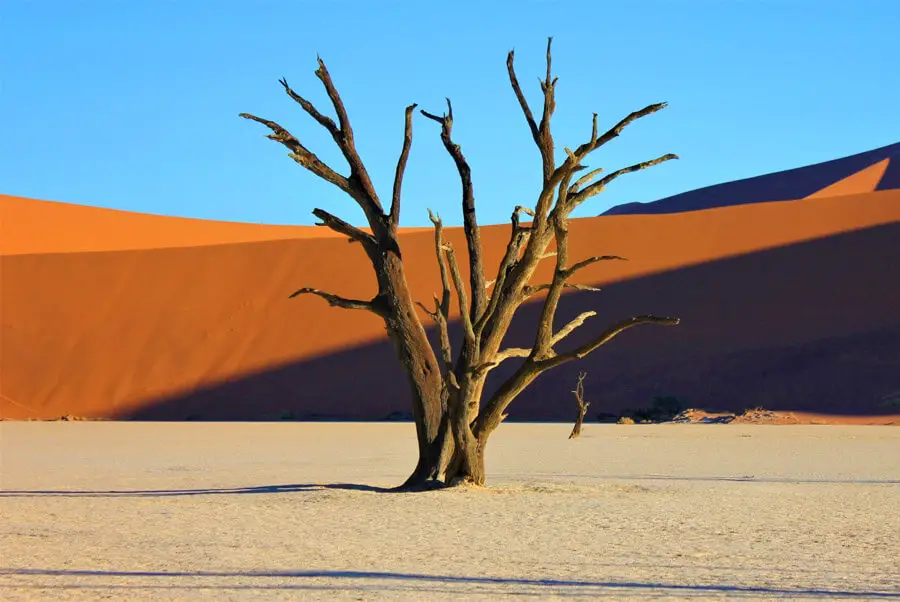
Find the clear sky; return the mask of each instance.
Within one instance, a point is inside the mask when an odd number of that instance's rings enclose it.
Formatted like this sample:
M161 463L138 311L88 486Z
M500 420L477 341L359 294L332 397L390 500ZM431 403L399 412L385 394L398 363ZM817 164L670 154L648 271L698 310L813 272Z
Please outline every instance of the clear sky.
M504 57L515 46L519 78L537 112L546 35L554 35L554 66L559 79L554 127L559 147L578 145L590 132L590 113L598 111L601 128L652 102L668 101L671 107L638 123L592 157L591 166L612 169L673 151L682 158L622 179L579 211L590 216L623 202L652 200L702 186L854 154L900 140L900 3L895 0L740 0L552 1L548 0L423 2L376 0L0 0L0 193L154 213L251 222L313 224L312 209L319 205L359 224L362 214L336 190L294 164L279 145L265 139L262 126L238 118L238 112L250 112L279 121L336 168L345 168L330 138L284 94L276 80L282 76L324 111L331 109L314 73L317 52L324 58L349 110L359 148L383 199L387 202L402 137L402 109L412 101L433 112L442 112L445 95L454 100L455 136L473 166L480 223L506 222L514 204L534 204L540 175L538 155L507 80ZM427 225L426 206L439 210L447 223L460 224L458 177L439 140L438 125L417 116L414 144L405 182L404 225Z

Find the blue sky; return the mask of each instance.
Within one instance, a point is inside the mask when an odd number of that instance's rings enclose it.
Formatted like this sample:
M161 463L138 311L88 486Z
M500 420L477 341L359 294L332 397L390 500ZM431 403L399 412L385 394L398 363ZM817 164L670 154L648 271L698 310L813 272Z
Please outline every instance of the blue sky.
M700 0L627 2L526 0L463 2L216 0L4 0L0 16L0 193L153 213L250 222L309 224L318 205L359 224L362 215L351 201L292 162L281 147L265 139L262 126L237 118L245 110L280 122L337 169L344 167L330 138L284 94L276 80L282 76L324 111L331 109L314 73L317 52L324 58L350 112L360 152L386 202L402 140L402 109L412 101L433 112L442 112L445 95L454 100L454 135L472 164L481 223L506 222L514 204L534 204L540 177L539 158L506 77L505 56L514 46L520 80L537 112L546 35L554 35L554 66L559 79L554 129L559 146L580 144L589 134L591 112L598 111L601 128L652 102L668 101L671 107L636 124L592 157L591 166L612 169L673 151L682 159L624 178L579 211L591 216L621 202L648 201L702 186L839 157L900 141L898 43L900 3L893 0ZM438 209L447 223L460 224L458 177L438 138L437 125L418 116L405 188L403 225L427 225L426 207Z

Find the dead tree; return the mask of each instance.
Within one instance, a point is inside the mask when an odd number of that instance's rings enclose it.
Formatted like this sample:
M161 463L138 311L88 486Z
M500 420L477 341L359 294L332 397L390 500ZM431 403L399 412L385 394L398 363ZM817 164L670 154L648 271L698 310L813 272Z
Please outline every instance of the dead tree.
M584 391L583 382L587 374L580 371L576 385L576 389L572 391L575 397L578 408L578 414L572 430L568 438L573 439L580 437L584 418L590 403L584 400Z
M541 156L543 180L533 207L516 206L512 212L509 240L490 288L486 279L470 167L459 145L452 140L453 112L448 98L446 114L421 113L439 124L441 141L457 167L462 187L462 211L470 279L463 283L455 250L443 237L441 217L429 214L434 225L435 249L442 286L441 295L435 295L433 310L418 304L435 322L441 339L437 352L431 347L406 281L399 243L402 180L411 148L414 104L406 107L404 135L388 209L383 206L357 150L347 110L321 58L316 73L330 100L338 121L324 114L281 79L285 92L331 135L350 168L347 175L335 171L280 124L244 112L240 116L260 123L272 131L267 137L285 146L294 161L351 196L364 211L369 231L363 230L318 207L312 212L325 226L360 244L374 268L378 288L371 299L350 299L312 288L303 288L290 295L312 294L336 307L369 311L382 319L409 381L419 452L417 465L401 488L420 488L432 481L447 483L466 482L481 485L485 480L484 454L488 438L506 417L509 404L540 375L565 363L581 359L626 330L640 324L676 325L678 318L641 315L613 324L585 343L560 351L565 338L596 314L588 311L557 329L553 322L564 288L585 288L568 281L578 272L594 263L623 259L611 254L571 260L568 253L568 218L572 211L624 175L678 158L672 153L601 175L602 169L587 170L583 162L590 154L618 136L630 123L666 108L666 103L653 104L632 113L601 134L595 112L587 140L573 149L565 148L567 159L556 165L551 127L557 80L551 73L551 37L547 44L545 77L539 81L544 101L538 122L522 92L514 68L514 51L507 54L508 77ZM514 315L523 303L540 293L544 304L531 348L503 347L503 341ZM490 372L504 361L519 358L518 368L494 390L485 393L485 382ZM451 302L455 292L463 329L462 344L454 351L448 332ZM556 266L550 283L531 283L539 262L553 258ZM555 242L555 253L547 250Z

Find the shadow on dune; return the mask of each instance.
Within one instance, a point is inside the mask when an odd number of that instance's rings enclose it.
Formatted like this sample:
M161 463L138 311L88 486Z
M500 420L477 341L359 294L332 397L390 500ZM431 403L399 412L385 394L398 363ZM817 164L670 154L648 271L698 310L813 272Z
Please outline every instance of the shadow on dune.
M94 589L117 590L139 589L234 590L344 590L434 592L459 593L449 589L437 590L419 584L503 586L523 586L531 589L520 591L498 590L498 594L548 594L550 589L575 589L568 595L620 595L625 590L640 590L646 593L696 595L722 593L734 596L792 596L798 598L837 598L893 599L900 598L900 593L890 592L745 586L721 584L691 584L627 581L593 581L589 580L467 576L373 571L300 570L276 571L199 571L183 572L78 570L74 569L26 569L2 568L0 575L55 577L144 578L156 579L167 578L261 578L302 580L307 579L332 579L344 581L381 581L397 583L399 587L360 584L352 586L307 583L239 584L163 584L135 585L102 583L38 584L27 586L36 589ZM22 583L13 586L21 589Z
M612 284L599 293L581 292L565 295L557 318L561 324L583 311L596 310L599 315L570 337L569 345L577 344L614 321L636 314L651 313L680 316L683 324L674 328L644 326L628 331L581 362L575 362L541 376L511 407L510 420L569 421L576 411L570 393L578 371L587 371L586 390L592 412L615 413L649 406L655 397L675 396L689 406L737 412L750 408L844 415L882 415L899 413L889 401L900 388L900 222L762 251ZM409 419L408 390L387 340L278 367L156 401L116 418L142 420L364 420ZM534 303L521 308L506 344L528 347L541 306ZM516 368L509 361L493 372L487 387L489 391Z
M647 203L633 202L612 207L601 215L656 214L677 213L721 207L801 199L888 158L889 163L875 190L887 190L900 188L900 142L890 145L842 158L792 169L714 185L682 193Z

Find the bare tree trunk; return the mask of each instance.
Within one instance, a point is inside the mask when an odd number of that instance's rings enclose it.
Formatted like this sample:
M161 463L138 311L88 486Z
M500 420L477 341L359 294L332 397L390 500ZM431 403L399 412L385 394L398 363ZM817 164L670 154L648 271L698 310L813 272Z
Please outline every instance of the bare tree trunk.
M319 58L316 73L331 102L336 119L324 114L280 79L286 94L331 135L350 169L346 175L335 170L280 124L246 112L239 115L263 125L272 132L266 137L284 146L297 164L346 193L360 206L367 220L368 231L353 225L318 207L313 212L323 225L361 246L374 268L379 290L372 299L351 299L313 288L303 288L290 295L313 294L340 308L371 311L383 320L410 386L419 455L415 468L401 489L422 489L434 483L485 484L485 449L488 438L505 418L509 404L542 373L568 362L583 358L621 333L640 324L678 325L678 318L642 315L622 320L576 348L561 350L564 340L597 312L587 311L557 329L554 320L564 289L599 290L568 281L580 270L601 261L623 259L614 255L595 256L571 263L568 256L568 219L572 211L622 176L677 158L673 153L616 170L601 177L602 169L592 169L572 182L576 174L589 168L582 162L594 151L616 138L632 122L662 110L667 103L657 103L635 111L601 135L594 113L589 140L573 149L565 147L567 157L558 165L550 122L556 107L555 90L557 79L551 70L551 40L547 40L546 75L540 82L544 100L539 121L531 109L515 75L513 51L506 56L509 79L541 156L543 185L532 208L517 205L512 212L510 238L494 279L487 282L470 168L460 146L452 140L453 112L449 98L445 115L420 113L441 125L441 140L459 172L462 196L463 226L468 250L469 290L465 286L452 244L443 240L441 217L428 213L435 227L435 249L442 285L441 296L435 295L433 311L412 299L405 275L399 246L402 182L411 149L414 103L405 108L403 144L396 168L390 208L386 210L357 151L348 113L323 61ZM500 349L517 309L531 297L547 291L533 346ZM511 357L525 361L481 403L485 380L492 369ZM458 354L454 354L448 331L452 290L456 292L463 335ZM417 313L417 305L436 322L441 348L433 349ZM557 258L550 283L531 284L541 260ZM575 392L580 411L570 438L578 437L589 404L583 401L582 373ZM530 223L521 223L523 213L531 217ZM553 242L557 250L547 252Z
M413 415L416 426L419 457L415 468L402 487L416 487L428 480L438 478L442 468L441 463L447 461L442 457L448 429L445 418L446 401L443 397L443 386L441 372L429 340L416 312L415 304L408 288L399 254L386 253L382 265L376 266L382 298L386 304L385 321L387 331L406 374L411 390Z
M583 421L590 403L584 400L584 390L583 383L586 373L582 372L579 375L575 390L572 391L575 396L578 407L578 414L573 429L568 438L573 439L577 438L581 435Z
M443 480L447 485L470 485L483 486L486 480L485 463L485 454L486 438L480 439L472 437L464 447L457 442L455 458L445 473Z

